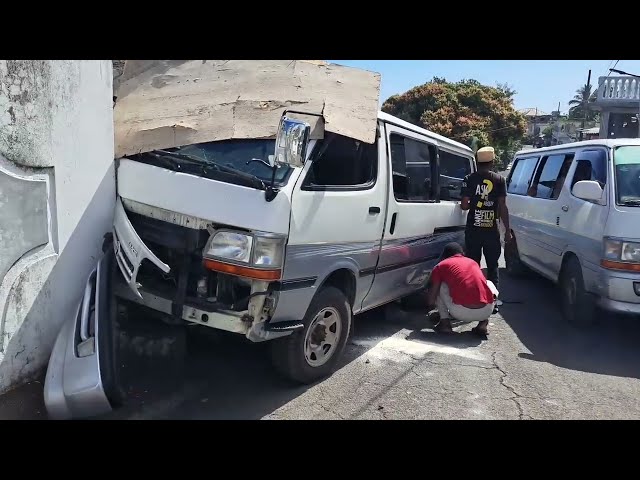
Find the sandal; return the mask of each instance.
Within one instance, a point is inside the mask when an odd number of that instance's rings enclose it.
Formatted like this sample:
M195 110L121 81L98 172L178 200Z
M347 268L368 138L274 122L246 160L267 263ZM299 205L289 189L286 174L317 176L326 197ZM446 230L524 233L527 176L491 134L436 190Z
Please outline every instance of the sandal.
M489 334L487 330L485 329L480 328L476 326L477 327L472 328L471 332L475 334L476 335L483 337L487 337Z
M448 334L453 333L453 330L450 324L445 326L442 322L441 320L434 328L435 331L439 333L446 333Z

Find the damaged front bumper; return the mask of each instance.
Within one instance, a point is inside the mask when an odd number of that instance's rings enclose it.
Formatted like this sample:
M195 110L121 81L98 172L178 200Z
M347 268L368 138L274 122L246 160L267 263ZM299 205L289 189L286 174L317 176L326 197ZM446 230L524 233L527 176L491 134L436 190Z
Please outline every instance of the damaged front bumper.
M129 301L192 324L197 324L244 335L254 343L288 335L291 331L280 325L278 329L271 329L268 320L275 309L279 293L270 287L269 282L255 280L251 282L251 294L247 310L237 311L215 303L205 302L200 299L184 297L178 302L168 296L166 291L162 293L149 286L139 284L137 277L143 260L148 260L165 274L170 272L170 267L157 257L144 242L131 222L123 205L122 199L117 199L114 220L114 249L116 261L124 281L115 281L114 286L114 293L118 298Z
M50 358L45 380L44 393L45 405L50 418L55 419L86 418L107 413L120 404L121 398L117 385L116 352L114 342L114 329L115 323L112 318L110 279L113 251L108 251L99 262L88 278L84 295L74 318L69 319L63 326L57 338Z

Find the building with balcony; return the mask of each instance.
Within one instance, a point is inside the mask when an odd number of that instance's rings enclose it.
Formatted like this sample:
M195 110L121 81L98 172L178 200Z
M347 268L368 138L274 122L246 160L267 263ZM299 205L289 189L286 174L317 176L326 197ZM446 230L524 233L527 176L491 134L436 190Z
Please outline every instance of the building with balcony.
M600 125L599 138L640 138L640 78L629 76L610 76L608 77L600 77L596 99L591 108L600 112Z

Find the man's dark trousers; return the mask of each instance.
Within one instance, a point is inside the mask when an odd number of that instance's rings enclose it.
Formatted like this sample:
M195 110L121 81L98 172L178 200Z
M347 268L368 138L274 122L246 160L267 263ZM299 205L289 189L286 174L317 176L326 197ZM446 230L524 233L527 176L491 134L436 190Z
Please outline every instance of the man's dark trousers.
M465 232L466 256L474 260L480 265L483 252L485 257L487 268L487 279L494 283L497 289L499 284L498 262L501 254L501 243L498 229L485 229L481 228L467 227Z

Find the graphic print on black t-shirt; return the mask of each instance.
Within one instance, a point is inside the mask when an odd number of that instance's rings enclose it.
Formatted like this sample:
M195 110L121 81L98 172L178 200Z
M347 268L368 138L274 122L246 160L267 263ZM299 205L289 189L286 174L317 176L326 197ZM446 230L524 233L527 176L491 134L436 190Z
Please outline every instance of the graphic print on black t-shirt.
M476 172L466 176L463 181L462 186L462 196L470 198L470 206L467 219L467 226L479 227L484 229L497 228L496 220L498 215L498 198L502 197L506 195L505 178L493 172Z

